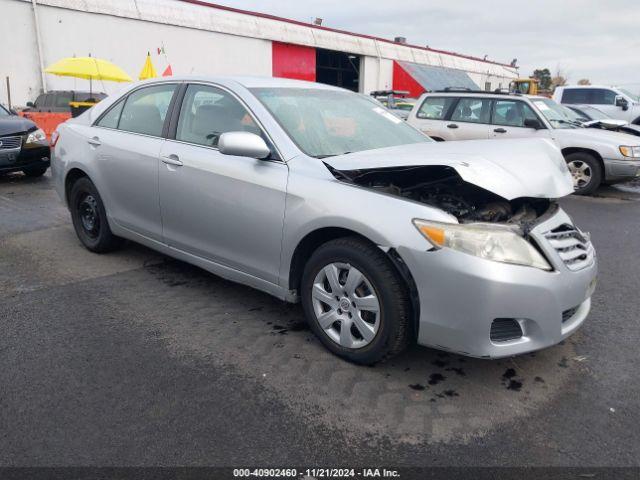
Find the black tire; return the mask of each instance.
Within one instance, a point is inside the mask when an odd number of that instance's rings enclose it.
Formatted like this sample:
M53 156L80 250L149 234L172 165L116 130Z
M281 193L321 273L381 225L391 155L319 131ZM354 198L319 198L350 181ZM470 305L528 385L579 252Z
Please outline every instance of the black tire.
M306 317L310 327L326 348L336 355L355 363L369 365L384 361L402 352L409 344L412 338L411 317L411 308L408 289L403 279L388 257L380 249L363 239L356 237L344 237L327 242L315 251L305 266L301 283L301 300ZM323 268L332 263L346 263L356 268L365 276L372 286L380 304L379 325L377 332L370 343L360 348L346 348L338 344L327 335L318 322L314 308L311 294L316 276Z
M590 172L590 181L583 185L577 186L574 179L574 194L581 195L589 195L595 192L597 188L601 185L603 177L603 172L600 162L593 155L586 152L577 152L566 155L565 159L567 164L571 167L571 164L578 165L586 165Z
M112 233L108 224L105 208L100 196L94 184L86 177L82 177L72 185L69 197L69 205L75 231L82 244L89 250L96 253L104 253L112 251L118 248L122 245L123 240Z
M22 170L24 174L28 177L30 177L34 178L43 176L45 174L49 167L47 166L40 166L38 167L34 167Z

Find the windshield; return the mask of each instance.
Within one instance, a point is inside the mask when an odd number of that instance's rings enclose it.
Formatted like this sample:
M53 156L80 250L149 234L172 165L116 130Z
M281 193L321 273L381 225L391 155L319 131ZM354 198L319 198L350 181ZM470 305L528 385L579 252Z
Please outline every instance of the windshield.
M10 114L1 104L0 107L0 117L5 116L11 115Z
M634 94L629 91L625 89L620 88L619 90L626 95L636 102L640 102L640 96L636 94Z
M601 111L596 108L588 106L581 106L580 109L582 111L587 115L593 120L604 120L609 118L608 116Z
M552 125L555 128L577 128L581 123L573 116L571 116L567 113L567 109L550 99L534 99L532 102L544 116Z
M351 92L320 89L282 88L257 88L251 90L265 106L299 148L309 156L321 158L349 153L408 144L427 142L433 141L375 102Z

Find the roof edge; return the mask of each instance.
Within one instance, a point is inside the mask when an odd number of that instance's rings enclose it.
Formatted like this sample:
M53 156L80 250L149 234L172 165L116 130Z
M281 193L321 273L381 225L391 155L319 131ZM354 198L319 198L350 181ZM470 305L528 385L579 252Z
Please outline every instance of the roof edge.
M405 43L398 43L385 38L338 29L313 24L297 20L264 13L251 11L208 2L201 0L178 0L182 2L241 14L283 22L315 29L348 35L388 43L402 47L414 48L422 50L481 62L515 69L519 68L508 64L450 51L428 47Z

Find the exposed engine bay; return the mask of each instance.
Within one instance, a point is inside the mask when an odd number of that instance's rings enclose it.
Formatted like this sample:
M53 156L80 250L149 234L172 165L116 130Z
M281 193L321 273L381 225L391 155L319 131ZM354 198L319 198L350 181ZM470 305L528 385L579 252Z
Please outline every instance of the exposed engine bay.
M328 166L333 175L338 179L388 194L405 198L441 209L456 217L460 223L483 222L517 224L526 232L537 222L538 218L550 210L556 204L552 200L543 198L519 198L509 201L489 191L464 181L453 168L446 166L414 166L359 170L339 171Z

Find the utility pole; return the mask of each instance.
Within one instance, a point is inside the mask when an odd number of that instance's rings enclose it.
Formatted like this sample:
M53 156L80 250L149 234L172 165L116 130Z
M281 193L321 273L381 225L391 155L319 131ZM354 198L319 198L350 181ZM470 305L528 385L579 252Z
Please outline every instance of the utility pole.
M9 110L12 110L11 91L10 84L10 79L8 75L6 78L7 93L8 105Z
M35 30L39 64L42 88L43 93L47 93L46 81L44 69L44 64L42 50L42 43L40 31L39 16L38 18L37 0L32 0L32 4L34 19Z

